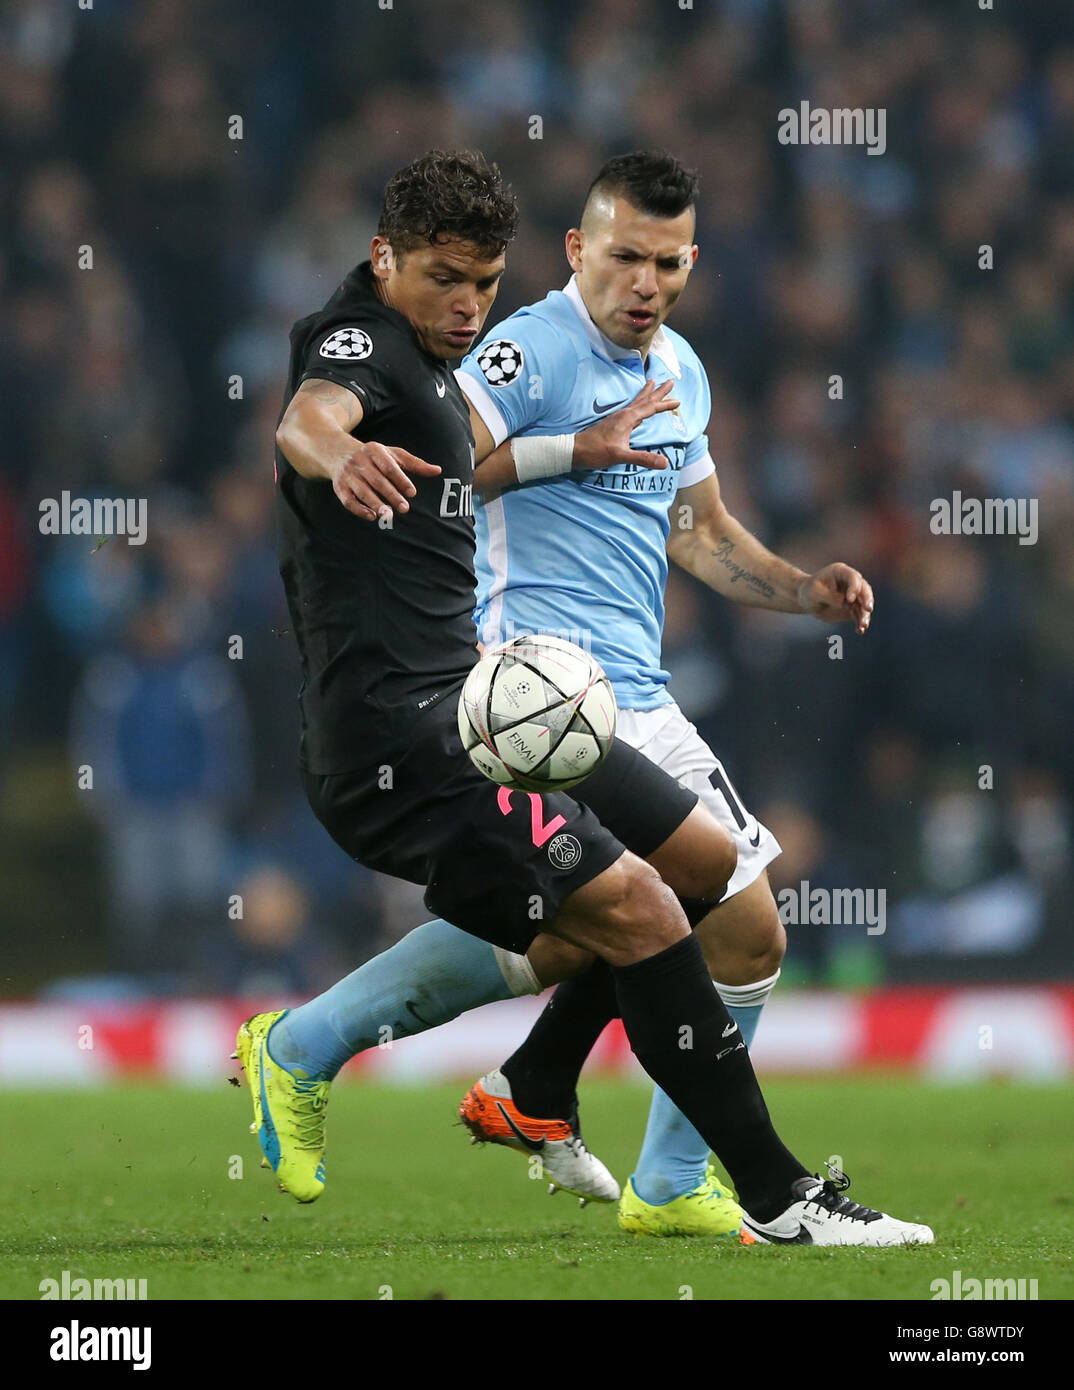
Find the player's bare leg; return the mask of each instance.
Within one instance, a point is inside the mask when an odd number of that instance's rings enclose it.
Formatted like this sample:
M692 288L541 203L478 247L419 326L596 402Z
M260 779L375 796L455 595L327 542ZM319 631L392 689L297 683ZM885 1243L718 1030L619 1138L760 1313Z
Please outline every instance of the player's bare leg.
M771 976L779 970L786 950L787 938L768 879L767 872L762 871L761 875L739 893L714 907L695 928L714 979L732 986L750 985Z
M679 897L718 902L735 868L736 856L733 838L700 803L665 843L645 858ZM525 954L543 988L577 976L592 962L594 955L550 933L540 933ZM722 953L725 934L712 932L713 949ZM753 944L744 942L741 954L748 960ZM728 960L728 967L734 971L742 969L739 961Z
M592 954L548 933L540 933L526 952L526 958L541 989L557 984L574 977L591 965L594 958Z

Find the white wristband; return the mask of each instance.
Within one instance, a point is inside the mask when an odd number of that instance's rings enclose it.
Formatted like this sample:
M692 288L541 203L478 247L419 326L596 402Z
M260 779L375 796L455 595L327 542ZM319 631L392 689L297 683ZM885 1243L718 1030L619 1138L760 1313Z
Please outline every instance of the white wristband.
M515 462L517 478L520 483L565 473L571 471L575 436L570 434L556 436L530 437L511 439L509 447Z

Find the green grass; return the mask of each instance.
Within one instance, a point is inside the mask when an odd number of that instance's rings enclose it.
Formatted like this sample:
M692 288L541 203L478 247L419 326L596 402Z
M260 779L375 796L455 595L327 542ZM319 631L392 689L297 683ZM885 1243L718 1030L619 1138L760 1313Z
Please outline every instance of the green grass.
M1068 1135L1074 1086L935 1087L902 1079L854 1077L838 1081L772 1082L765 1088L777 1127L801 1158L815 1168L836 1150L854 1181L852 1197L935 1227L936 1247L883 1251L749 1248L709 1241L636 1239L618 1232L613 1209L545 1195L544 1184L528 1180L524 1158L490 1146L474 1149L453 1122L460 1087L391 1090L354 1083L336 1088L329 1118L329 1188L319 1203L304 1208L277 1192L270 1173L260 1170L246 1093L222 1086L219 1093L136 1085L93 1092L6 1092L0 1099L4 1116L0 1220L0 1298L36 1299L44 1277L147 1278L150 1299L377 1299L388 1285L395 1299L678 1299L685 1284L695 1299L928 1299L933 1278L1037 1278L1041 1300L1074 1297L1074 1169ZM648 1092L640 1086L592 1081L583 1086L586 1138L621 1178L630 1172L646 1114ZM235 1154L244 1160L242 1180L227 1176Z

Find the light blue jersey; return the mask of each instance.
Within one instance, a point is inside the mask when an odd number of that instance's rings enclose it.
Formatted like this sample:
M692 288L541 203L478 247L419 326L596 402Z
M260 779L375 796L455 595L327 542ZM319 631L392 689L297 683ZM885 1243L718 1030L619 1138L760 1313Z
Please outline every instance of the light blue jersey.
M574 434L633 399L649 379L658 385L671 378L678 411L655 414L632 431L631 447L665 455L667 471L622 464L603 470L582 470L509 488L491 502L475 501L477 537L477 632L486 646L535 631L563 636L588 649L608 674L621 708L648 709L670 702L661 656L670 508L679 489L699 482L714 471L705 432L711 405L705 370L686 340L662 326L654 337L646 365L639 352L614 345L591 320L573 278L566 288L510 316L465 358L455 376L498 446L508 437Z

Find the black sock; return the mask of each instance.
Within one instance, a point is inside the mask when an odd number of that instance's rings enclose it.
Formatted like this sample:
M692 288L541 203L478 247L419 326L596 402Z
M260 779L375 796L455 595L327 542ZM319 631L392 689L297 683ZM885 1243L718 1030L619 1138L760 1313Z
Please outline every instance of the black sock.
M788 1206L790 1184L808 1172L781 1143L773 1128L744 1042L712 984L697 938L691 935L646 960L612 970L625 1029L638 1060L707 1141L735 1184L741 1206L758 1222L771 1221Z
M576 1106L576 1084L585 1061L607 1023L619 1015L615 982L607 963L598 959L580 975L563 983L556 990L524 1042L500 1068L511 1083L513 1099L521 1111L536 1118L570 1118Z

